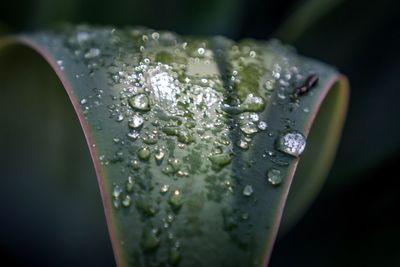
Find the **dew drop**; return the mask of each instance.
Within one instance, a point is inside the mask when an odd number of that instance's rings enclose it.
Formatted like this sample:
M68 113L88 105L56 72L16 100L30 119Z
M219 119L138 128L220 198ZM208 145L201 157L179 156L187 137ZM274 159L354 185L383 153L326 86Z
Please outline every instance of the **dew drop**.
M161 162L163 159L165 155L165 154L164 150L160 148L160 149L157 150L154 156L157 162Z
M139 170L140 166L140 164L138 160L133 160L132 159L131 164L132 169L137 170Z
M167 184L163 184L165 185L162 185L160 189L160 193L165 194L167 191L168 193L168 191L170 187L171 186Z
M124 120L124 116L121 114L119 114L116 119L117 122L122 122Z
M143 111L147 111L150 110L149 101L147 95L143 94L138 94L129 99L129 103L131 107L137 110Z
M252 195L254 191L253 192L253 187L250 185L246 185L243 190L243 192L242 192L244 196L248 197Z
M87 99L83 98L84 99L81 99L80 103L83 105L87 103Z
M205 53L205 49L201 47L197 49L197 51L199 55L203 55Z
M168 160L169 165L173 168L174 172L180 171L179 170L181 166L181 161L179 159L173 158Z
M112 193L114 198L119 198L119 197L123 191L123 190L119 185L115 185L113 188L113 189Z
M122 199L122 204L124 207L128 207L130 206L132 201L130 196L128 195L127 194L123 200Z
M151 155L150 149L147 147L141 147L138 151L137 153L138 157L142 160L148 160L150 157L150 153Z
M176 212L180 209L183 204L183 200L181 192L179 190L175 190L172 192L171 193L168 201L171 206L172 209Z
M76 36L76 38L79 44L81 44L81 45L89 40L90 40L91 37L89 33L84 31L79 31Z
M269 170L267 174L268 181L273 185L276 186L280 185L282 181L282 178L280 170L273 168Z
M133 177L131 176L129 176L127 181L126 184L126 190L128 193L132 193L133 191L134 184Z
M135 131L131 131L133 132L130 132L127 134L128 138L133 139L131 140L136 140L139 136L140 135L139 132Z
M86 59L90 59L95 58L99 56L101 52L101 50L97 48L90 48L84 55L84 56Z
M57 60L57 65L61 68L59 69L64 70L64 64L63 66L64 62L61 60Z
M251 111L258 112L263 110L265 106L265 102L264 102L263 98L262 98L251 93L252 94L248 94L245 99L241 105L241 110L244 111Z
M237 144L240 148L247 150L249 147L248 141L247 143L245 140L239 140Z
M156 144L158 140L158 138L156 134L147 132L142 138L142 139L145 144L152 145Z
M259 121L259 115L256 113L253 112L249 114L249 118L252 122L256 122Z
M266 130L268 126L268 124L264 121L260 121L258 124L258 128L261 130Z
M211 162L212 162L215 167L220 168L221 168L227 165L231 162L231 157L229 154L225 153L221 154L215 154L208 157Z
M248 135L258 132L258 128L256 124L254 122L248 121L241 121L239 126L242 132L246 133L244 134L250 134Z
M158 40L160 36L161 35L157 32L153 32L151 35L154 40Z
M241 215L241 219L244 221L248 220L249 218L249 214L247 212L243 212Z
M169 165L166 166L161 170L164 174L169 175L173 174L174 172L173 168Z
M264 88L268 91L272 91L274 88L274 82L273 80L269 80L264 83Z
M285 134L280 135L276 143L276 148L281 151L287 154L297 157L301 155L305 148L306 142L305 138L304 137L300 132L294 131L291 131L287 132L283 133Z
M120 207L121 203L120 199L118 197L117 199L113 199L113 206L117 209Z
M138 128L142 126L144 122L144 118L141 116L136 114L134 115L130 118L129 117L129 121L128 125L130 128L134 128L134 129Z

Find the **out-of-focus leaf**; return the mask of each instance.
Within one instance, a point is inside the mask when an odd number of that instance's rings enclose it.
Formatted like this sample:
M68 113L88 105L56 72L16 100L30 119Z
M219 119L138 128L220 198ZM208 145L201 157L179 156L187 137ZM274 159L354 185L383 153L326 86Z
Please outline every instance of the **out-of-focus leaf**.
M128 1L122 0L109 1L87 0L83 1L77 0L61 0L57 1L45 0L25 0L16 2L7 2L0 12L0 19L4 19L17 30L33 30L58 25L62 23L83 23L123 26L130 25L144 25L161 29L169 29L184 34L210 35L219 34L231 36L236 36L242 20L244 1L240 0L169 0L165 1L153 0L132 0Z
M304 1L300 1L299 5L295 7L293 12L288 17L284 23L280 26L275 34L276 37L286 42L292 42L299 38L307 29L313 26L321 19L335 8L341 4L344 0L306 0Z
M261 42L246 40L237 43L221 37L203 39L182 37L170 32L158 32L143 28L120 30L113 28L96 28L82 26L61 31L22 35L3 41L0 60L3 64L0 73L5 74L8 66L18 56L43 62L30 48L40 54L52 67L63 85L80 120L93 161L99 184L116 261L119 266L157 266L166 264L183 266L264 266L268 262L292 179L298 164L302 187L294 186L297 209L303 209L318 189L332 160L346 109L348 90L346 80L335 69L316 61L299 56L290 49L277 42ZM9 83L2 91L1 100L12 105L2 105L7 137L12 137L13 126L19 129L29 124L15 120L5 112L9 109L23 115L29 106L44 101L56 106L45 92L32 91L36 86L23 85L27 80L23 77L14 85ZM52 132L43 127L43 136L59 145L73 143L75 139L69 135L63 138L63 132L55 125ZM50 146L55 159L49 169L39 168L50 177L62 171L65 153L57 153L57 146ZM44 118L64 128L62 112L55 120L56 113L39 106L37 112L42 112ZM35 155L40 154L40 143L27 139L33 143L25 146L26 154ZM12 166L18 160L18 154L5 144L14 156L4 160ZM31 82L41 82L35 68L29 68L33 74ZM304 141L311 130L304 157L298 157L304 147ZM65 183L83 182L71 171L71 179ZM2 76L5 81L19 74L17 67L12 74ZM72 170L86 172L90 168L71 166ZM16 92L25 94L24 98L14 102ZM76 160L85 154L81 144ZM28 168L18 176L30 177ZM29 134L28 128L17 136ZM22 60L15 63L25 67ZM41 159L37 156L31 156L36 161ZM12 187L12 177L7 188ZM55 75L48 69L49 75Z

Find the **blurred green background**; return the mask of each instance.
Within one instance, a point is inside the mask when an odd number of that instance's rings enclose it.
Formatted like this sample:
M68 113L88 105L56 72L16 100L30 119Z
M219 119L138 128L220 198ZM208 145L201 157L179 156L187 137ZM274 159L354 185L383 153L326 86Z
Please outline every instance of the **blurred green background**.
M249 37L259 39L279 38L295 47L301 54L321 60L335 66L349 78L351 86L350 108L338 154L328 180L318 198L300 222L277 241L270 266L400 266L400 220L398 215L400 200L400 175L396 168L400 158L400 87L399 83L400 43L400 3L394 0L367 1L357 0L348 1L340 0L277 1L259 0L115 0L111 1L89 0L19 0L13 1L3 0L0 6L0 35L18 32L39 30L66 22L121 26L130 25L142 25L153 28L173 30L180 34L201 35L224 35L236 40ZM0 256L12 266L34 266L37 262L34 255L20 257L7 249L3 234L0 238Z

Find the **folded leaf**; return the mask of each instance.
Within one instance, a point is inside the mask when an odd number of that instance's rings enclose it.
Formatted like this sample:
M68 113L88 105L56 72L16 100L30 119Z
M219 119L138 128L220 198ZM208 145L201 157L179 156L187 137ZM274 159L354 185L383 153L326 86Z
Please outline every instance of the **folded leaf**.
M296 55L293 49L275 41L264 42L245 39L237 43L222 37L204 38L182 37L170 32L158 32L144 28L117 29L104 27L77 26L55 31L15 36L1 42L0 55L18 51L22 44L35 50L51 65L67 92L77 114L86 137L97 175L117 265L125 266L265 266L268 262L280 222L285 202L298 164L300 169L292 195L294 200L288 208L288 222L293 223L307 206L320 187L333 156L345 113L347 100L347 81L334 69L322 63Z

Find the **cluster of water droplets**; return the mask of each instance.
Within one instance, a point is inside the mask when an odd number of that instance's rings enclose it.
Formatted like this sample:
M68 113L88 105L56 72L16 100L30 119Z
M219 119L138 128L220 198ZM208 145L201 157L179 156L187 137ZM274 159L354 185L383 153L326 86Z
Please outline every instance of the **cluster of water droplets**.
M305 137L291 125L279 128L272 127L266 119L266 109L272 106L279 106L290 112L300 107L300 99L293 95L294 88L304 81L308 72L301 72L298 60L289 49L275 41L268 43L246 41L236 44L227 39L204 40L200 39L188 40L182 39L169 32L157 32L147 29L132 29L121 32L114 29L95 30L82 27L74 30L65 42L76 59L83 59L89 72L76 72L76 79L86 76L104 79L111 89L104 92L105 88L93 88L91 92L81 96L80 101L85 116L94 116L96 108L103 107L108 111L109 119L113 121L118 130L111 141L116 151L100 155L99 162L103 165L117 165L124 180L113 183L111 193L113 206L117 210L127 210L136 209L143 219L153 222L157 214L164 214L160 227L151 227L143 233L141 245L144 251L156 251L160 245L162 233L169 233L175 219L183 208L186 201L185 185L191 184L192 173L205 174L209 199L219 201L223 197L213 194L241 195L247 200L255 198L257 188L250 181L239 185L236 178L232 176L230 166L238 154L250 152L256 137L276 138L273 146L265 148L265 152L258 160L269 159L273 167L265 170L265 181L274 187L281 185L289 160L287 156L299 157L306 146ZM180 262L179 241L171 237L169 263L175 265ZM247 221L250 217L246 211L235 216L240 221ZM61 71L69 67L61 58L57 63ZM165 175L161 182L154 182L151 175ZM106 40L103 44L95 41L102 38ZM309 107L303 107L303 112L309 112ZM99 124L96 128L103 131L103 126ZM220 67L222 54L224 67ZM276 155L283 152L282 158Z

